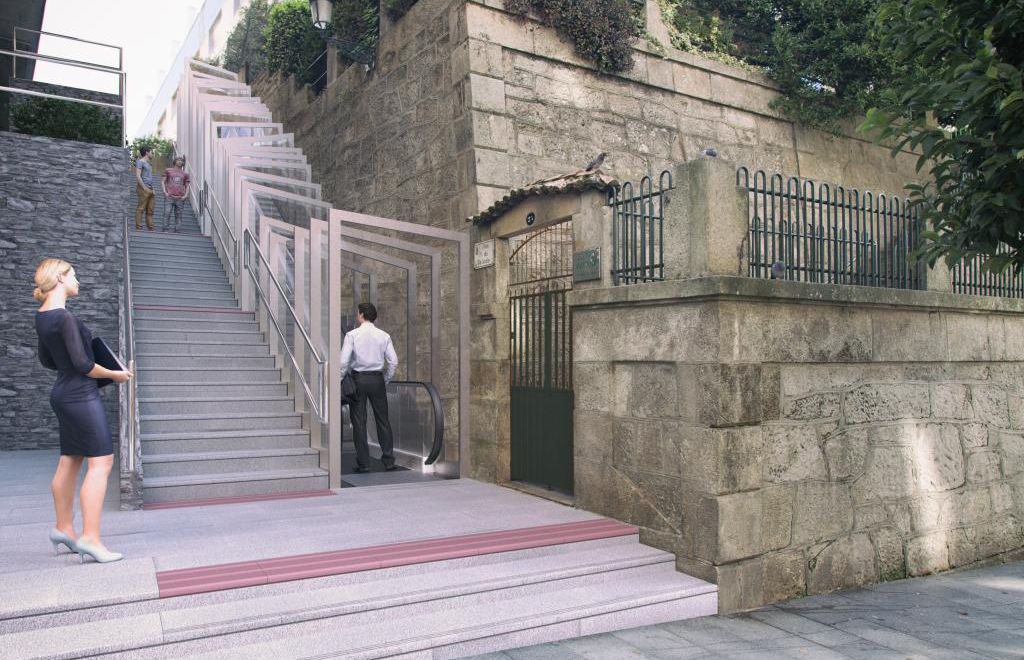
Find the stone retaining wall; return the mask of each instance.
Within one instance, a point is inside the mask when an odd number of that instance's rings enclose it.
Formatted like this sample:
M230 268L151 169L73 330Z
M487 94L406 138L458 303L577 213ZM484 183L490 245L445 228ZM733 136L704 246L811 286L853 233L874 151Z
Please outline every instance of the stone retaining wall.
M750 608L795 597L960 567L979 561L1024 555L1024 301L948 294L949 276L942 267L929 272L929 292L754 279L745 276L747 215L729 163L706 159L676 167L678 187L669 198L664 230L686 248L666 251L666 269L676 280L613 288L608 281L581 286L573 292L576 494L579 506L640 525L644 541L676 553L680 570L718 583L722 611ZM577 228L577 250L602 239L601 222Z
M55 374L39 365L33 315L38 306L32 296L34 270L41 258L52 256L63 258L75 266L82 292L68 307L98 335L114 346L118 340L118 295L120 290L123 249L122 219L131 202L126 153L120 148L0 132L0 292L0 333L3 337L0 370L0 405L3 428L0 438L0 450L53 448L59 445L56 421L48 401ZM105 388L103 395L113 434L117 434L117 388Z

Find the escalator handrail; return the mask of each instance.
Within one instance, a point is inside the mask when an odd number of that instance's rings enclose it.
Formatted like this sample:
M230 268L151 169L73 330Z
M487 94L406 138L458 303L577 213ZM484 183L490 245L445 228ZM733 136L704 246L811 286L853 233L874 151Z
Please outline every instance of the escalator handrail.
M443 448L445 427L443 410L441 398L437 387L432 383L424 381L397 381L393 380L388 384L423 386L430 397L434 415L434 434L432 446L430 451L424 462L425 465L430 465L434 463L440 455Z

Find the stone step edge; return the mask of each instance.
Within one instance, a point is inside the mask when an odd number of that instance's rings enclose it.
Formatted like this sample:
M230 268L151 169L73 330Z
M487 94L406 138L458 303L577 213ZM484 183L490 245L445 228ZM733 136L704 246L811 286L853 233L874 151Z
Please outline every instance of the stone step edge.
M183 440L220 439L236 437L240 438L256 436L293 435L308 435L309 431L305 429L261 429L253 430L247 429L245 430L173 432L141 433L139 437L142 442L154 442Z
M146 503L142 505L142 510L155 510L228 505L281 500L302 499L338 495L335 491L324 489L323 490L301 491L255 495L249 495L191 500L183 500L166 502Z
M666 604L715 595L717 588L685 588L667 589L651 593L618 596L596 601L586 605L549 609L544 612L481 624L466 624L448 629L441 634L419 635L361 647L339 646L346 643L339 639L332 648L321 644L322 657L341 658L369 658L408 657L434 649L486 639L512 635L575 621L579 621ZM265 652L272 646L280 646L280 639L273 642L247 643L235 649L244 651L258 649ZM707 604L705 616L717 613L717 597L714 604ZM346 631L346 640L361 637L357 629ZM198 655L196 660L206 660L219 656L216 652ZM644 624L667 623L671 620L663 616L654 621L649 620ZM436 611L422 616L436 619L442 615ZM633 627L627 624L614 626L611 631ZM559 634L557 639L565 639L567 635ZM527 601L529 596L517 600Z
M250 330L209 329L192 329L182 330L169 328L165 329L160 329L140 328L135 330L137 340L141 340L140 335L151 333L182 333L204 335L261 335L264 333L258 329Z
M206 397L169 397L165 398L157 397L139 397L137 400L141 403L209 403L215 402L219 403L242 402L294 402L293 397L283 396L276 396L255 395L251 396L219 397L208 396Z
M149 303L141 304L133 304L133 315L135 311L169 311L205 313L253 314L255 312L243 310L238 308L222 307L212 307L177 305L157 305Z
M622 558L560 566L529 572L516 572L497 578L464 582L453 580L451 585L428 592L423 590L392 593L373 600L345 600L340 597L339 602L302 608L280 608L263 613L233 620L213 619L204 625L169 627L164 629L165 640L171 643L260 629L274 625L285 625L345 616L362 612L381 611L403 606L426 605L434 601L440 601L556 582L566 583L599 576L609 579L615 579L611 574L672 563L675 559L653 552ZM271 601L273 597L262 597L259 602ZM533 557L525 556L519 562L528 562ZM693 587L691 589L705 591L707 587ZM680 596L702 595L685 593ZM673 590L677 593L681 590L677 587ZM336 588L325 591L342 590Z
M329 475L326 470L319 468L310 468L306 469L231 472L202 475L196 475L143 478L143 490L187 486L210 485L256 481L277 481L290 479L325 478Z
M206 413L184 414L144 415L140 415L140 422L157 421L174 421L179 420L186 421L210 419L252 419L267 418L290 417L300 417L303 413L295 412L248 412L246 413Z
M141 456L143 464L157 463L194 462L256 458L267 458L291 456L318 455L319 451L309 448L282 448L280 449L251 449L228 451L204 452L196 452L192 453L186 452L151 454Z

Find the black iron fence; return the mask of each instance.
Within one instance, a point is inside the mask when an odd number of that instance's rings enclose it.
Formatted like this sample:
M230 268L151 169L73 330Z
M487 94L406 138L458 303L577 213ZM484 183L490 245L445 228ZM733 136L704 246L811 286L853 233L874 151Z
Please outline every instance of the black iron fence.
M737 184L748 191L749 253L749 275L753 277L903 289L926 289L926 263L912 256L920 244L922 223L918 210L905 199L860 191L777 174L770 176L759 170L752 174L745 166L737 169Z
M610 190L608 203L613 213L613 239L612 272L614 285L659 281L664 280L664 233L663 222L666 193L674 187L671 171L665 170L660 174L656 190L651 176L645 176L635 188L631 182L625 183L621 188Z
M964 259L951 269L952 287L955 293L1013 298L1024 298L1024 274L1015 272L1011 266L1000 273L994 273L983 267L986 257L977 256ZM1000 255L1009 252L1009 248L1003 248L997 251Z

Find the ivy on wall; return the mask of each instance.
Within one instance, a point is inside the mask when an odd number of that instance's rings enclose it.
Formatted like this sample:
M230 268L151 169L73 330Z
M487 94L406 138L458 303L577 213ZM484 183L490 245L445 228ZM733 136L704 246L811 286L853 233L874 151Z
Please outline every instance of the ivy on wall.
M638 5L630 0L506 0L505 7L509 12L523 16L533 12L547 25L553 27L574 43L577 54L594 63L601 72L620 72L628 70L633 66L632 53L633 43L644 31L642 19L638 12Z

